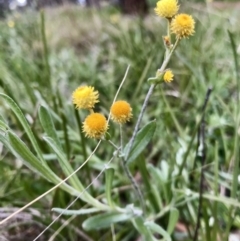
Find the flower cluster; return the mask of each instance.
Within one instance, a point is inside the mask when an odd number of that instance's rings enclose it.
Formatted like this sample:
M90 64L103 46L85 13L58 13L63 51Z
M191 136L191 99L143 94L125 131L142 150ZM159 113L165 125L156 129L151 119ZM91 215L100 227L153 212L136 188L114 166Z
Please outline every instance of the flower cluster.
M83 123L82 129L85 134L85 136L89 138L100 139L105 135L108 129L108 123L104 115L100 113L94 113L93 109L95 104L99 102L99 92L94 90L94 87L88 86L80 86L73 92L72 97L72 101L77 109L86 109L90 111L90 114L86 118ZM113 121L121 125L124 124L131 119L132 115L132 109L128 102L121 100L123 101L117 101L112 104L110 111L110 116Z
M171 32L175 34L177 38L181 39L182 38L186 38L194 34L195 21L194 20L191 15L185 14L177 14L179 9L178 1L176 0L160 0L159 2L158 0L155 10L156 14L161 17L169 19Z
M83 132L84 132L86 137L92 138L99 139L105 134L108 128L107 120L106 119L102 114L98 113L94 113L93 110L95 104L99 102L99 92L94 90L94 87L88 86L79 86L72 94L72 101L76 108L77 109L85 109L89 110L91 114L87 116L83 123L83 128L82 126Z
M195 22L192 16L187 14L182 13L178 14L179 9L178 0L161 0L156 3L155 13L159 16L168 20L168 32L167 36L163 36L163 40L165 48L168 50L168 53L173 52L179 41L180 40L184 38L188 38L190 36L194 34ZM171 70L159 70L156 75L157 79L157 81L164 81L168 83L172 81L174 76ZM174 34L176 37L176 41L174 45L171 42L171 34Z

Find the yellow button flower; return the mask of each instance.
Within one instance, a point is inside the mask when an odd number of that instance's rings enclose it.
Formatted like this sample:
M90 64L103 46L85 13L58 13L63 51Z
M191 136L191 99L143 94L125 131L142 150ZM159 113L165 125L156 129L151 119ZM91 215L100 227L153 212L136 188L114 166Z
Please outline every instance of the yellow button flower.
M167 70L164 74L163 78L165 82L169 82L168 83L173 81L173 78L174 76L171 70Z
M132 117L132 109L129 103L125 101L121 100L119 101L117 101L112 105L110 110L111 118L113 121L119 124L123 124L130 120Z
M98 99L99 95L98 91L94 91L94 87L88 86L83 86L79 87L73 92L72 97L72 101L75 105L77 109L92 109L96 103L100 101Z
M154 9L156 14L161 17L166 18L171 18L175 15L176 15L179 9L178 1L176 0L161 0L159 1L158 1L155 9Z
M108 128L108 126L106 118L102 114L98 113L93 113L89 115L88 115L83 123L83 132L84 132L86 137L90 138L99 139L105 134Z
M185 38L189 37L189 36L194 34L195 22L191 15L185 14L178 14L172 21L171 26L171 30L175 35L176 33L177 38Z

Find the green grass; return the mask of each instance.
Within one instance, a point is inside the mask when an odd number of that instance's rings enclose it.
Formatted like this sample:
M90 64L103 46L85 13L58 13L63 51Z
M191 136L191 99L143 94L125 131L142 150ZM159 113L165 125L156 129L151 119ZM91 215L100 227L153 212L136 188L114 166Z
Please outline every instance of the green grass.
M93 86L99 90L101 103L97 105L97 109L107 115L110 106L128 65L130 69L118 99L125 99L131 103L134 116L133 121L124 127L124 143L128 143L149 86L147 78L154 76L163 59L164 50L162 39L166 27L164 21L151 14L143 20L132 16L123 16L116 10L108 7L101 10L83 10L75 5L45 10L45 32L47 41L48 53L44 47L39 13L28 11L23 14L12 14L7 20L0 22L0 90L15 100L27 119L40 150L49 167L61 178L66 177L60 166L55 153L43 139L44 132L38 113L39 106L43 105L49 108L64 155L75 171L86 158L85 150L88 156L96 145L96 141L86 139L86 151L82 144L79 132L80 127L71 101L71 92L81 84L85 83ZM207 156L206 160L203 207L201 227L199 232L200 240L216 240L216 235L226 233L232 220L235 227L239 228L239 216L233 221L229 215L233 210L239 215L239 189L232 198L220 196L220 186L232 189L232 176L235 157L239 147L235 145L238 131L236 123L239 113L236 114L238 89L231 42L227 30L231 32L238 49L237 59L239 59L239 18L238 10L227 10L220 12L213 9L193 6L184 8L196 18L196 34L187 40L182 40L169 64L175 75L174 83L157 86L144 115L141 127L155 119L157 124L155 134L145 150L130 167L131 172L139 179L139 184L144 194L148 211L147 219L156 221L162 228L167 229L170 212L173 207L179 210L179 221L186 226L187 231L180 235L176 230L172 240L180 240L179 236L184 235L184 240L192 240L197 217L198 198L201 162L200 152L196 157L197 137L193 135L201 116L201 110L208 87L212 87L213 91L205 113L206 127L205 139ZM1 151L0 172L0 208L21 207L51 188L52 184L30 170L4 147ZM35 236L56 217L50 211L51 207L65 208L75 198L62 190L58 189L34 204L32 208L41 214L34 212L33 217L37 226ZM118 160L116 159L110 164L115 170L112 185L112 199L121 207L134 203L138 205L136 198ZM67 227L62 230L55 240L81 240L78 230L84 232L93 240L113 240L110 228L100 230L86 231L80 226L84 221L94 214L76 216ZM114 149L103 142L89 163L77 173L85 188L90 183L89 176L93 179L111 158ZM2 98L0 98L0 113L8 127L22 139L35 155L35 148L21 124ZM140 235L131 222L115 224L116 240L135 240ZM103 174L88 192L102 202L105 197L105 178ZM70 216L62 216L60 222L55 223L42 239L47 240ZM119 128L112 124L109 132L114 143L118 143ZM18 230L14 227L0 226L0 238L4 231L10 235ZM71 209L78 209L92 207L79 199ZM177 174L185 157L186 161L181 176ZM6 23L12 19L15 23L14 28L9 28ZM23 228L24 218L18 226L22 228L21 234L30 227ZM88 112L80 111L80 120L84 119ZM209 220L212 216L215 220L213 226L209 227ZM188 189L194 193L188 195ZM153 199L157 202L155 206Z

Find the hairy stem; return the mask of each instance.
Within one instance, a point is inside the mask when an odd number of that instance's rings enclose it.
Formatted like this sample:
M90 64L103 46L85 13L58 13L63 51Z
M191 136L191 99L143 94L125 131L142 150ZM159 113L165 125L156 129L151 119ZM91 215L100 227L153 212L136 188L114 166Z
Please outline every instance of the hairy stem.
M131 183L139 200L141 206L144 214L145 212L145 205L143 195L140 188L139 187L137 183L131 173L128 167L127 161L126 163L123 157L122 159L122 163L124 171ZM122 154L123 144L123 138L122 125L120 125L120 137L121 146L120 148Z
M127 165L127 164L123 158L122 157L122 162L124 171L131 183L135 191L138 198L144 214L146 210L146 209L143 195L140 188L139 187L136 181L132 175Z
M151 96L156 85L157 84L151 84L151 85L146 96L143 104L135 127L134 130L133 134L130 141L129 147L126 153L124 160L126 163L128 160L128 158L133 145L135 139L141 122L142 120L143 115L146 108L149 100ZM175 43L168 56L167 56L162 64L161 68L159 70L160 72L164 71L172 55L178 44L180 40L179 38L178 38Z

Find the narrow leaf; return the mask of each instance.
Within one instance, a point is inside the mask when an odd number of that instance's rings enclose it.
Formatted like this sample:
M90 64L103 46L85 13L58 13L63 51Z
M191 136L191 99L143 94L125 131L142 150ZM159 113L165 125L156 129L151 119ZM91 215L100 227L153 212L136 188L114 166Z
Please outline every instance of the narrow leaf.
M57 177L53 171L45 164L40 163L36 156L31 152L25 144L20 138L10 131L8 131L6 137L6 138L1 135L0 136L0 140L13 154L15 156L21 160L22 160L25 165L30 169L35 172L39 174L49 181L55 184L57 184L61 181L62 181L58 176ZM60 187L72 195L79 195L79 192L78 192L74 189L65 183L63 183Z
M18 105L13 101L13 99L6 95L2 93L0 93L0 95L6 102L10 107L15 114L22 125L33 146L33 147L37 154L39 159L43 163L45 162L43 158L42 153L35 138L31 129L26 119Z
M142 152L146 147L150 141L151 140L156 128L156 121L154 120L145 125L137 134L131 151L128 158L128 164L132 163ZM124 154L126 154L127 153L129 148L130 142L125 146L124 150Z
M114 169L112 168L107 168L105 171L106 185L105 190L108 203L110 207L113 207L113 202L111 193L112 191L112 185L114 174Z
M7 124L1 120L0 121L0 128L1 130L6 131L8 128Z
M50 137L44 137L43 139L46 141L55 153L57 155L59 163L65 175L67 176L71 175L74 171L72 167L66 157L62 150L62 149L59 148ZM91 196L85 189L83 185L79 179L78 178L76 174L69 179L69 183L77 190L81 192L81 199L97 207L101 207L102 205L99 201Z
M0 114L0 129L4 131L7 131L5 130L9 129L8 124L7 126L6 121Z
M120 222L127 221L131 218L132 215L124 213L120 213L115 211L113 212L109 212L97 215L89 218L83 222L83 225L82 225L85 230L97 230L111 227L112 224Z
M154 237L151 234L151 233L144 223L144 221L142 217L137 217L133 219L132 218L132 222L134 226L140 234L144 237L146 241L155 241Z
M43 138L51 148L57 156L58 157L58 161L64 174L67 176L74 172L73 168L72 167L64 154L62 149L55 143L53 139L47 136L44 136ZM83 185L81 183L75 174L69 180L70 184L80 191L83 191L84 189Z
M176 208L172 208L170 212L169 222L168 223L167 231L169 234L173 234L171 233L173 232L179 217L179 212Z
M169 192L167 184L167 181L164 176L164 172L161 171L155 167L151 164L148 164L147 168L148 168L150 174L153 178L154 182L160 189L159 191L161 191L163 193L161 198L164 200L165 199L169 204L171 197L170 199Z
M94 213L95 213L100 211L102 211L97 208L82 209L78 210L72 210L57 208L52 208L52 211L59 213L61 213L63 215L84 215Z
M142 177L144 185L145 185L146 190L148 190L147 194L148 196L148 198L152 206L155 211L155 212L159 212L159 205L157 200L157 196L156 198L153 191L153 183L151 183L150 175L149 174L146 166L146 162L142 155L140 155L138 159L138 167Z
M61 144L57 135L56 131L51 115L49 111L46 107L42 106L41 106L39 110L39 114L40 120L41 123L43 128L47 135L48 136L52 138L59 148L61 148Z
M158 225L153 222L145 222L146 227L147 227L152 231L159 234L163 237L165 241L170 241L172 240L170 236L167 231L165 231L162 227Z

